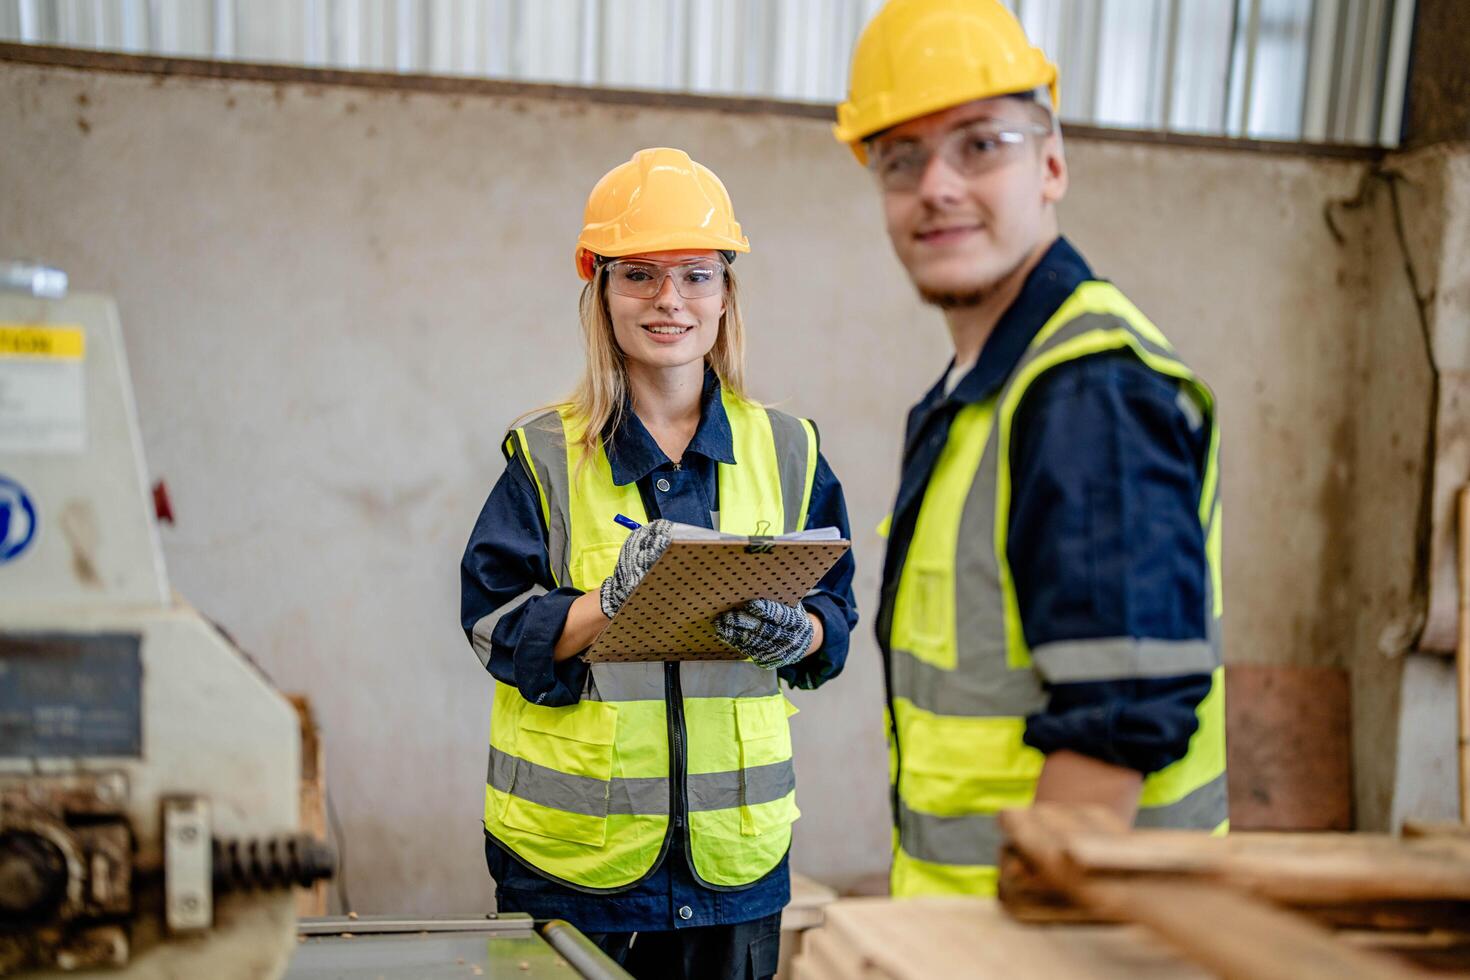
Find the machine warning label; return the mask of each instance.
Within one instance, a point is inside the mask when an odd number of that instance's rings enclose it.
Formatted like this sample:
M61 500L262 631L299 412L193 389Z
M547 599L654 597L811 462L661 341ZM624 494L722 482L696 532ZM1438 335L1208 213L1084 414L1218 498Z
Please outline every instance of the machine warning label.
M34 325L0 323L0 452L76 454L86 450L85 378L86 332L79 326Z
M142 744L141 707L142 690L141 637L135 634L20 634L0 632L0 757L38 758L88 756L140 757Z

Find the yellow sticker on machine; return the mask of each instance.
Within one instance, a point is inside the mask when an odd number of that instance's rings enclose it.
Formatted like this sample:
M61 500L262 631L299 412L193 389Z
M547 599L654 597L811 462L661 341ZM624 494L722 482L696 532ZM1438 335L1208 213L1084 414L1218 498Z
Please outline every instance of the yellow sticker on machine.
M82 360L85 356L85 331L78 325L44 325L0 323L0 358L31 358L69 360Z

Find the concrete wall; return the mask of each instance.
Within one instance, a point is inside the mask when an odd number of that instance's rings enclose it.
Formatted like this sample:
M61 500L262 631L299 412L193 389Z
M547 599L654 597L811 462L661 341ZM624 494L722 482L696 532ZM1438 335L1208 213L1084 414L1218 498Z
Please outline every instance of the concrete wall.
M1352 669L1358 822L1365 829L1395 828L1405 819L1456 820L1453 668L1443 652L1453 648L1456 623L1455 498L1470 477L1470 203L1470 146L1461 144L1395 154L1362 185L1361 206L1338 211L1348 246L1362 250L1368 302L1360 323L1356 387L1352 554L1355 622L1345 661Z
M486 907L490 899L478 828L489 685L457 627L457 560L475 514L502 465L496 442L511 417L564 391L579 367L570 254L586 191L603 171L643 145L678 144L723 175L755 247L741 262L756 395L817 418L852 511L863 612L872 613L882 552L872 531L894 492L903 410L943 369L947 346L939 316L917 305L883 239L874 188L820 120L797 116L92 72L0 64L0 254L39 257L67 267L77 288L109 291L119 298L151 471L169 482L179 522L163 538L175 587L239 638L284 689L309 693L324 725L330 784L347 834L349 884L358 910L433 913ZM1227 659L1270 663L1339 664L1354 629L1344 524L1350 511L1357 328L1367 293L1361 246L1338 246L1321 218L1326 200L1353 194L1363 162L1072 139L1073 192L1062 211L1066 231L1151 315L1218 390L1225 430ZM794 694L803 820L797 825L794 866L841 887L885 869L889 850L879 664L865 621L846 674L824 691Z

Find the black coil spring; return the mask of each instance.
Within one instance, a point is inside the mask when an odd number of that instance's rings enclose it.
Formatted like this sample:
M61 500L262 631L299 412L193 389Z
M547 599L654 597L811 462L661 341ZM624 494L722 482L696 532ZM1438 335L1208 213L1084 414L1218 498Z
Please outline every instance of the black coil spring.
M329 844L305 835L287 835L271 838L238 840L217 838L212 842L214 887L217 892L278 889L293 886L308 887L317 881L332 877L336 869L336 854Z

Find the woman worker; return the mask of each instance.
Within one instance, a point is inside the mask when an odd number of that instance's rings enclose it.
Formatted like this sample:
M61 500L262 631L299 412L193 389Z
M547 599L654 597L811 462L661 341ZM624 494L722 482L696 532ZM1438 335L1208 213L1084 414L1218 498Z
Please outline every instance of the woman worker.
M777 969L780 911L789 899L788 851L796 808L787 703L777 679L810 690L840 673L857 616L851 589L852 559L845 556L796 607L761 599L718 619L718 635L749 659L713 662L589 664L580 658L668 544L670 521L752 535L833 526L849 536L842 487L819 452L813 424L755 404L744 396L744 332L731 261L749 248L720 179L680 150L644 149L603 177L590 194L576 253L586 370L569 399L512 430L502 445L508 463L478 518L462 562L462 626L495 681L484 816L486 855L501 910L569 920L638 977L762 978ZM642 526L631 532L613 520L620 514Z

